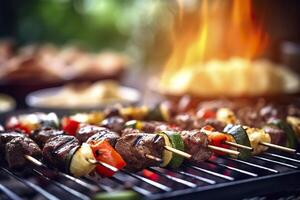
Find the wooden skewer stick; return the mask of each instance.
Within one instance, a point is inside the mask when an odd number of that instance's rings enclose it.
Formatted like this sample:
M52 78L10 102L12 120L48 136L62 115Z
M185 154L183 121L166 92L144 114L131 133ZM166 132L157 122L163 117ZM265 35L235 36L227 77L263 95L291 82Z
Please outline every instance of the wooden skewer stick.
M157 157L150 154L146 154L145 157L147 157L149 159L154 160L161 163L162 162L164 161L162 159Z
M193 156L187 153L171 147L169 146L164 146L165 149L171 152L179 155L188 159L189 159Z
M113 166L108 164L104 162L99 161L91 159L87 159L88 162L92 164L96 164L95 165L99 164L109 169L114 172L116 172L119 170ZM45 166L44 164L35 158L31 156L27 155L25 155L25 159L29 160L32 163L36 165L42 167L40 166Z
M286 147L274 144L265 142L260 142L260 144L268 147L283 151L291 153L296 153L296 150L291 148Z
M241 153L240 152L233 150L220 147L211 145L208 145L208 148L214 150L220 151L225 153L237 156Z
M227 145L239 148L248 150L253 151L253 148L248 146L235 143L234 142L224 141L224 144L228 144Z
M104 162L92 159L87 159L88 162L95 165L101 165L114 172L116 172L119 170L117 168L111 165Z
M26 155L24 156L25 158L26 159L32 163L40 167L46 167L44 164L35 158L29 155Z

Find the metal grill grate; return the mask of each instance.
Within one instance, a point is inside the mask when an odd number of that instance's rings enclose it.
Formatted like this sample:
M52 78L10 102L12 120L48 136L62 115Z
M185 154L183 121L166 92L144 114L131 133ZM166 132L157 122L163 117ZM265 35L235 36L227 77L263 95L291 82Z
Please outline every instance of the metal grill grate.
M288 191L292 189L296 190L300 188L300 157L297 155L291 155L274 152L266 152L259 156L255 156L247 161L226 157L214 157L209 160L199 165L184 164L180 169L176 170L166 169L155 167L148 169L147 174L142 172L136 173L131 173L123 170L119 172L112 178L88 177L79 179L63 173L54 171L44 166L27 167L23 172L15 172L2 166L0 169L0 199L49 199L53 200L60 199L80 199L85 200L89 199L98 192L110 192L118 190L131 189L140 194L143 199L160 199L164 198L173 199L177 198L192 199L199 197L203 199L236 198L242 198L271 193Z

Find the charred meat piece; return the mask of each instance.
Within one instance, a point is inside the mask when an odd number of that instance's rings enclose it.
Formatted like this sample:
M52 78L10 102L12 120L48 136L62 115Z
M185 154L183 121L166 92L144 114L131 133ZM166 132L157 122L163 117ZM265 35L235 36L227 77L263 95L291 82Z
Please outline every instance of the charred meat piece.
M122 137L128 134L136 134L140 133L140 130L132 128L126 128L122 130L122 134L121 135Z
M27 137L16 137L11 140L5 145L5 157L8 164L10 168L16 168L24 166L26 163L25 155L28 155L38 159L42 156L42 152L38 145L31 139Z
M283 130L278 127L274 125L267 125L263 127L263 129L266 133L270 135L271 139L271 143L285 146L287 138L286 134Z
M92 136L98 133L107 132L108 130L106 128L92 125L84 125L82 126L81 126L77 132L76 137L80 142L81 143L85 142Z
M0 133L0 154L4 155L5 149L5 145L10 141L15 138L20 137L25 137L25 135L21 133L12 131L10 132L4 132Z
M39 129L34 131L30 136L42 149L43 147L47 141L49 139L55 136L60 135L64 135L64 132L61 130L57 130L49 128L44 128L46 129Z
M123 128L124 128L125 120L122 118L117 116L113 116L108 118L107 118L102 121L100 125L107 128L112 131L119 133L120 133Z
M106 140L113 146L115 146L116 143L118 138L119 138L119 135L118 134L107 129L103 129L105 130L99 131L88 139L87 142L88 144L90 140L91 141L97 141Z
M117 107L111 107L104 110L105 117L106 116L107 117L120 116L119 108Z
M181 128L185 130L190 130L194 128L195 120L196 119L192 116L188 114L179 114L181 115L177 115L174 120L174 123Z
M192 162L198 163L208 159L210 158L212 153L207 147L209 143L209 141L207 135L197 130L194 130L190 131L181 131L180 133L182 138L184 142L185 150L186 152L192 155Z
M164 150L165 143L163 137L156 134L137 133L139 134L128 134L118 139L115 148L118 152L123 158L127 164L126 168L131 171L139 171L145 168L153 166L158 166L159 164L158 162L147 158L146 155L149 154L161 158Z
M79 141L73 136L62 135L58 135L58 136L53 137L48 140L43 149L43 159L51 166L53 166L59 169L67 171L69 170L69 167L71 156L76 150L80 145Z

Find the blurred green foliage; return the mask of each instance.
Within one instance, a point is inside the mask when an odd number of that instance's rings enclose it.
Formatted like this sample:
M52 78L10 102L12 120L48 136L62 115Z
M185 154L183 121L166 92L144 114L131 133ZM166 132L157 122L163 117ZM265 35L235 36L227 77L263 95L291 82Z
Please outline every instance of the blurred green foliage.
M71 43L79 45L89 49L96 50L106 48L122 50L127 47L129 42L136 41L134 37L138 37L139 34L143 34L142 41L145 44L150 41L156 26L158 15L166 6L165 1L157 0L147 1L149 0L29 0L21 6L18 12L17 29L17 38L21 43L44 42L53 42L59 44Z

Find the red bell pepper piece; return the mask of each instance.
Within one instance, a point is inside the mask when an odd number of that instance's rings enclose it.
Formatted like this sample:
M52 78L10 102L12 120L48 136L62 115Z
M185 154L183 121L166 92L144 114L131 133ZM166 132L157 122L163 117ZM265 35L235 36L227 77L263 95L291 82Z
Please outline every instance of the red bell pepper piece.
M20 122L19 119L18 119L15 117L11 117L8 122L7 121L5 128L6 126L6 129L14 130L23 132L27 134L30 134L31 131L30 128Z
M97 161L101 161L115 167L115 168L120 169L121 169L127 165L119 153L110 145L108 141L104 140L101 141L90 141L89 144L94 154L95 158ZM114 172L109 169L106 168L106 167L99 165L96 168L96 172L101 175L103 176L110 177L114 175Z
M218 132L212 132L208 134L208 137L211 145L218 146L223 148L227 148L228 150L229 146L223 143L228 140L228 136L226 134ZM225 155L225 153L218 151L213 151L216 153L220 155Z
M70 135L71 135L75 136L78 129L80 125L80 123L70 118L64 117L62 120L62 127L63 131Z

